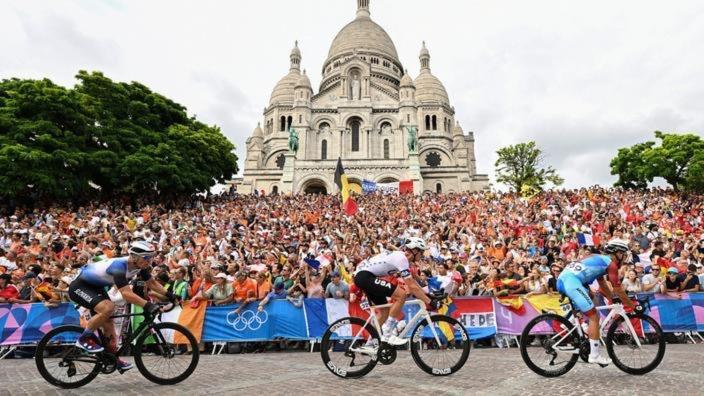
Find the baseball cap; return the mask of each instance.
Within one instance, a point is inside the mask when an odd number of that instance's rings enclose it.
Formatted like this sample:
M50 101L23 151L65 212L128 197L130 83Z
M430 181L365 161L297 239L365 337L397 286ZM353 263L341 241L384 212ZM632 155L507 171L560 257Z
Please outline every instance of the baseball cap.
M670 274L678 274L678 270L675 268L674 267L670 267L667 272Z
M332 272L331 276L334 277L340 277L340 273L337 271L333 271L335 272Z
M26 273L23 278L25 280L29 279L33 279L37 277L37 276L34 272L30 271Z
M227 275L221 272L221 273L216 274L214 278L218 278L227 279Z
M274 284L274 288L278 290L281 289L283 289L285 285L284 284L283 282L277 282Z
M68 276L65 276L61 278L61 281L67 284L67 285L71 283L72 282L72 278Z

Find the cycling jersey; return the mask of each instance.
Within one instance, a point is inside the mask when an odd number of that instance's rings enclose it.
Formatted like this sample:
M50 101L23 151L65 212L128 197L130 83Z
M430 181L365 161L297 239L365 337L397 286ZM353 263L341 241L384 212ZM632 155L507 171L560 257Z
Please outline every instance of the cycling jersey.
M585 285L591 284L594 280L598 279L607 274L613 286L620 286L620 282L618 278L618 269L609 256L599 255L593 255L581 261L570 263L559 276L557 282L557 290L561 293L569 297L575 307L580 311L586 313L594 308L593 302Z
M128 257L112 258L88 264L82 268L81 272L77 279L81 280L86 284L99 287L109 287L114 285L119 289L128 285L129 280L139 275L142 280L149 280L151 276L149 269L137 269L128 270Z
M383 253L375 256L361 262L356 268L355 275L362 271L366 271L378 276L385 276L397 274L403 278L407 278L411 276L409 268L410 264L404 253L400 251L393 251L395 252Z
M620 286L620 283L618 275L618 269L609 256L603 255L593 255L581 261L568 264L560 275L560 279L564 276L575 276L583 285L587 285L606 274L609 276L609 279L613 286Z

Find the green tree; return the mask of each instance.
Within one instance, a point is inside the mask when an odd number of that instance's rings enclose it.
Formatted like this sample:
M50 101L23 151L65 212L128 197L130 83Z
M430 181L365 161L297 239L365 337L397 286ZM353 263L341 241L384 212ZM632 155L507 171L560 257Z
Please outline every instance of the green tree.
M561 185L564 181L551 166L543 167L544 157L542 151L538 148L535 141L527 142L501 148L497 152L498 158L495 164L496 169L497 181L507 185L516 192L522 193L526 193L530 191L541 190L549 182L556 186Z
M205 191L214 184L228 180L237 170L234 145L223 136L219 128L206 125L188 116L184 107L136 82L128 83L114 82L101 73L80 71L77 76L79 83L71 89L58 86L47 80L3 80L0 84L0 182L4 187L0 196L6 198L53 200L107 198L126 195L163 199Z
M619 149L617 156L611 160L611 174L618 175L619 178L615 185L630 188L644 188L657 177L663 177L676 191L683 190L689 190L702 193L704 182L702 172L704 165L704 141L701 137L694 134L679 134L656 131L654 136L661 141L659 145L651 141L637 144L629 148Z
M610 163L612 175L618 175L619 177L615 185L616 186L627 188L646 188L648 184L652 179L645 173L646 165L644 158L643 153L651 149L655 142L644 142L628 148L623 148L619 149L618 154Z

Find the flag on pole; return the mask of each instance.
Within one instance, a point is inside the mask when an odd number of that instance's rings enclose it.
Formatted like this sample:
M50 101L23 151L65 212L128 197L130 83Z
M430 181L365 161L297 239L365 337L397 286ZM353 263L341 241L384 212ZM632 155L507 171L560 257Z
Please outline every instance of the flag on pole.
M345 213L349 216L353 216L357 211L357 205L353 198L350 195L350 187L348 182L347 177L344 173L344 169L340 157L338 160L334 176L334 180L339 189L341 193L342 203L342 207Z

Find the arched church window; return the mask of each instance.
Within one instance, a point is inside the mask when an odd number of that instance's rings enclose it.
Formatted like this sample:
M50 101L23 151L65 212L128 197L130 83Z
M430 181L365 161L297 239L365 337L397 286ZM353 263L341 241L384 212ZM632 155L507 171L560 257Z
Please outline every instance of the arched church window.
M325 122L321 122L323 123L320 123L318 128L319 132L324 133L328 132L330 128L330 127L329 123Z
M285 116L281 116L280 121L280 131L285 131L286 129L286 118Z
M437 130L437 118L434 114L432 117L432 130Z
M327 158L327 140L322 140L321 145L321 158L322 160L326 160Z
M283 170L284 168L285 162L285 158L284 154L280 154L276 159L276 165L278 169Z
M383 158L385 159L389 159L390 157L390 146L389 141L388 139L384 139L383 144Z
M427 115L425 117L425 128L426 130L430 130L431 128L431 124L430 117L431 116Z
M299 120L298 121L300 125L302 122L302 115L299 115Z
M359 141L360 125L359 121L355 120L351 122L351 151L356 152L360 151L359 150Z
M380 131L383 133L387 133L391 132L392 127L390 123L388 122L383 122L380 127Z
M289 130L291 127L293 119L292 116L288 116L287 121L287 125L286 130Z
M442 185L441 183L437 183L436 186L436 193L442 193Z
M410 114L407 114L407 123L410 123Z

